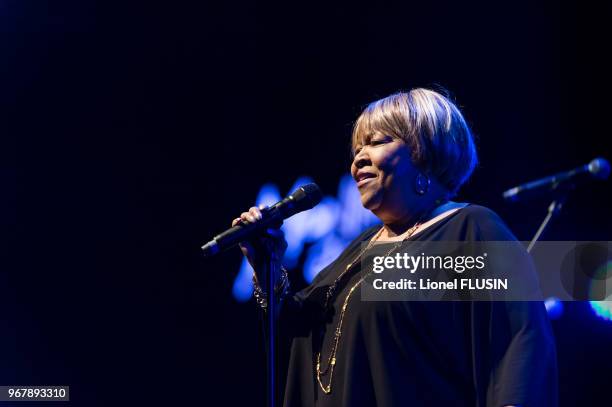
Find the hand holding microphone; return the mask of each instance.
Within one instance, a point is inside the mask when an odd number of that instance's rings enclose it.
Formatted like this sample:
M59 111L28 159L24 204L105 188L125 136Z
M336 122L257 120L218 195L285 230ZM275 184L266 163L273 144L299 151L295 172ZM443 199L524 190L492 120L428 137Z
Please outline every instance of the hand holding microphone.
M218 235L201 247L205 256L213 256L238 244L242 251L255 271L259 284L267 287L267 282L263 281L267 276L259 271L270 268L273 276L272 280L276 282L281 273L281 262L287 246L283 232L279 229L282 224L283 220L295 214L312 208L322 200L322 192L316 184L310 183L300 187L286 198L269 207L251 207L248 212L243 212L239 217L233 220L231 228Z
M254 236L250 239L239 243L239 247L251 266L255 271L257 280L261 286L267 286L266 276L260 271L268 264L273 263L273 270L280 271L282 259L287 248L287 243L284 237L284 233L278 228L270 227L264 232ZM239 225L256 224L263 219L262 210L268 209L263 204L259 207L251 207L248 212L244 212L237 218L233 220L231 227ZM276 286L280 279L280 273L277 272L273 277Z
M257 235L260 234L270 227L278 227L282 224L283 220L297 213L310 209L319 203L322 198L322 192L316 184L312 183L300 187L286 198L269 207L261 208L255 208L255 212L244 212L246 223L239 222L237 218L233 227L216 236L202 247L203 252L205 256L213 256L244 241L248 240ZM259 219L254 216L261 216ZM248 222L250 218L253 222Z

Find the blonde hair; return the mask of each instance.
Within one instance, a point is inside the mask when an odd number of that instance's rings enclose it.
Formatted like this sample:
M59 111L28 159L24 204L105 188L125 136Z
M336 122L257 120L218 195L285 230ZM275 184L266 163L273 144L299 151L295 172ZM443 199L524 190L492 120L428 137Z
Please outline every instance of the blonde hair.
M413 164L428 174L432 175L454 195L471 174L477 164L477 155L472 133L458 108L446 97L432 90L417 87L407 92L399 92L369 104L355 122L352 135L352 149L358 144L366 145L374 134L381 133L403 140L411 150Z

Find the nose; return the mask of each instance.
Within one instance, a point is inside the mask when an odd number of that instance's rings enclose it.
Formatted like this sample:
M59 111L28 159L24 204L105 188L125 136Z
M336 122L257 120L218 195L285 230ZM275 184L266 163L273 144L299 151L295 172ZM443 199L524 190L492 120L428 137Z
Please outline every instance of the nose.
M369 156L364 152L365 148L362 148L357 155L356 154L353 160L353 163L357 169L359 169L370 164Z

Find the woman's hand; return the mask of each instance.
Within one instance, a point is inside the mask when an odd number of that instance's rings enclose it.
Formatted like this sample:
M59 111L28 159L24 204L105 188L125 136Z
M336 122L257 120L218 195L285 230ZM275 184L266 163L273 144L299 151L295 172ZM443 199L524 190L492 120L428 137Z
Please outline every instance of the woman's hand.
M246 242L240 244L241 251L255 271L258 282L265 288L266 276L261 275L267 264L271 263L277 267L272 267L273 270L280 270L281 262L287 247L283 232L279 229L269 228L266 232L255 238ZM260 208L256 207L251 207L248 212L244 212L237 218L233 220L232 226L242 223L256 223L262 219L261 209L265 208L261 204ZM278 281L280 274L276 272L274 277L275 283Z

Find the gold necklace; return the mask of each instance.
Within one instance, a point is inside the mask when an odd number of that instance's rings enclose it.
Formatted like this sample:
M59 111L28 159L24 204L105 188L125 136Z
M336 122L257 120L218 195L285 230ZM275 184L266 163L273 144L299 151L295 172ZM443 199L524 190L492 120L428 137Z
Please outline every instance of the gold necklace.
M316 357L316 374L319 385L325 394L330 394L334 368L336 364L336 357L338 346L342 331L343 320L347 307L350 298L355 289L371 274L371 272L362 276L357 283L351 287L344 301L342 306L338 324L335 331L334 338L332 342L332 348L326 367L322 372L321 367L321 351L317 352ZM384 228L382 226L374 238L370 241L366 248L358 255L334 281L334 282L328 289L326 294L325 307L327 309L330 300L334 293L341 278L361 259L363 255L374 243L381 235ZM386 255L387 257L402 244L407 239L411 237L421 224L420 219L407 232L407 236L403 239L397 242ZM323 384L321 377L326 375L329 371L329 381L327 385Z

